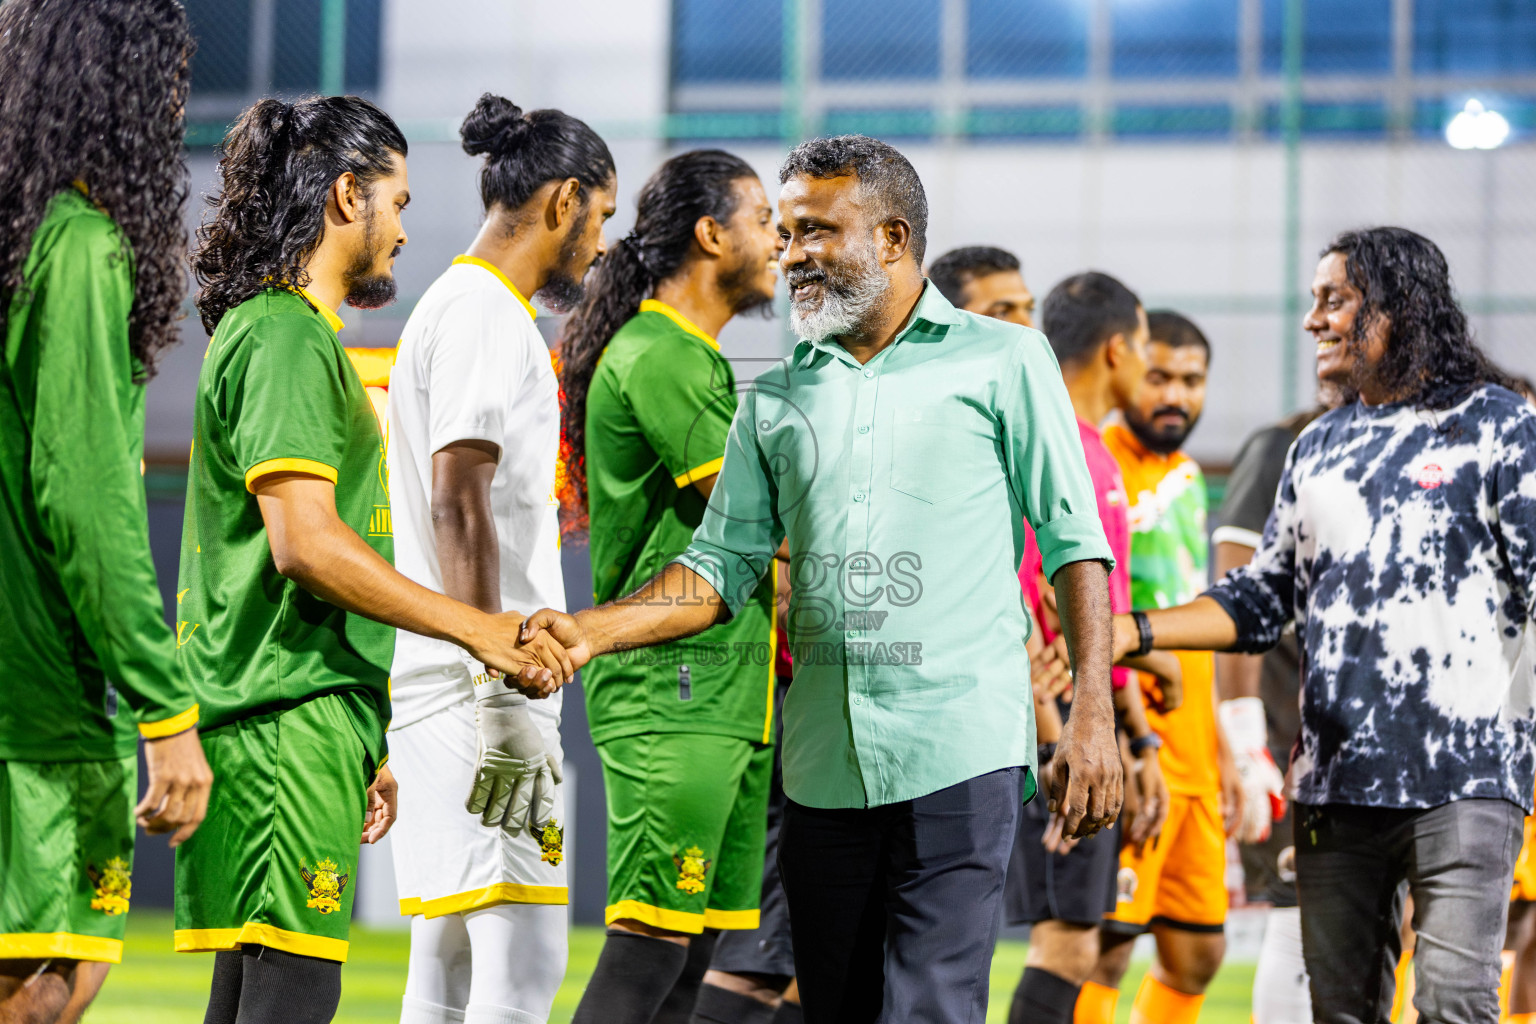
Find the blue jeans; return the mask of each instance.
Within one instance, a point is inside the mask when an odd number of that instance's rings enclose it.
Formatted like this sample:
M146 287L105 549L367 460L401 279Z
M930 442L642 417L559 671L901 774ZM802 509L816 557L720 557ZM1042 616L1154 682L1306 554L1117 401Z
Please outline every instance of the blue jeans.
M983 775L910 801L864 809L815 809L788 802L783 820L779 858L790 914L796 971L806 1022L817 1024L985 1024L991 958L998 934L1004 879L1021 809L1026 768L1009 768Z
M1294 813L1297 880L1305 961L1311 980L1313 1011L1318 1024L1386 1024L1394 993L1394 970L1400 953L1401 885L1405 881L1414 902L1416 1007L1424 1024L1497 1024L1497 993L1514 863L1523 838L1523 810L1504 799L1467 799L1428 809L1398 809L1340 805L1296 805Z

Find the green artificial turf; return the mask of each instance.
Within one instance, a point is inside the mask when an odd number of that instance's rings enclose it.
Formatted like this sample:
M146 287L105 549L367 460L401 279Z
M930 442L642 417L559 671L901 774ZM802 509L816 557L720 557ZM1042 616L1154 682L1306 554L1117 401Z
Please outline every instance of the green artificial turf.
M86 1024L201 1024L212 965L212 954L177 954L171 951L172 922L169 913L135 910L129 917L124 964L114 967L99 998L85 1017ZM343 969L343 994L337 1022L379 1024L398 1020L408 949L408 932L353 926L350 960ZM1205 1024L1248 1024L1253 965L1234 963L1224 967L1212 986L1200 1019ZM596 960L602 940L602 929L588 926L572 929L568 972L551 1017L551 1024L568 1022ZM1026 944L1007 941L1000 943L992 965L992 996L988 1022L1000 1024L1006 1020L1008 1002L1022 969ZM1147 964L1138 960L1124 983L1117 1020L1127 1022L1131 999Z

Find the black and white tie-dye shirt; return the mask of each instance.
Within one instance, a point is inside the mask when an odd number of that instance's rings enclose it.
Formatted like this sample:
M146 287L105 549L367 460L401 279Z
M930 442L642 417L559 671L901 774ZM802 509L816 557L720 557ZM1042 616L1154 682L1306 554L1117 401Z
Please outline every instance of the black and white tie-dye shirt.
M1536 770L1533 748L1533 591L1536 587L1536 414L1518 395L1499 387L1484 386L1452 409L1434 412L1403 404L1372 407L1357 402L1325 415L1301 434L1290 451L1261 547L1250 564L1231 573L1208 593L1233 617L1244 652L1268 650L1293 618L1302 651L1302 731L1294 758L1298 801L1422 809L1465 798L1505 798L1530 811Z

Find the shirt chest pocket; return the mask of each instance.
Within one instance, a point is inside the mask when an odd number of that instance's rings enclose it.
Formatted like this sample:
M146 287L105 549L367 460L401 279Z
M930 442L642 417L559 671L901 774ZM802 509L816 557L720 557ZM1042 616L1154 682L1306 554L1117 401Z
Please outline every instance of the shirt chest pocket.
M952 408L948 406L923 406L899 408L893 413L890 485L894 490L929 504L938 504L974 490L981 483L980 476L988 462L993 462L994 441L989 431L990 422L973 410L958 405Z

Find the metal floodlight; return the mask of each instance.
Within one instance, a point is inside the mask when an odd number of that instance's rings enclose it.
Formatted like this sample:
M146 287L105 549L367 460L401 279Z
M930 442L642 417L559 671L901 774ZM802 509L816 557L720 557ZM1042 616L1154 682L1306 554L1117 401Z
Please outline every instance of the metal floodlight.
M1445 128L1446 141L1453 147L1462 150L1491 150L1503 144L1509 136L1510 126L1506 118L1497 111L1485 108L1479 100L1472 99L1467 101L1462 111L1455 115Z

